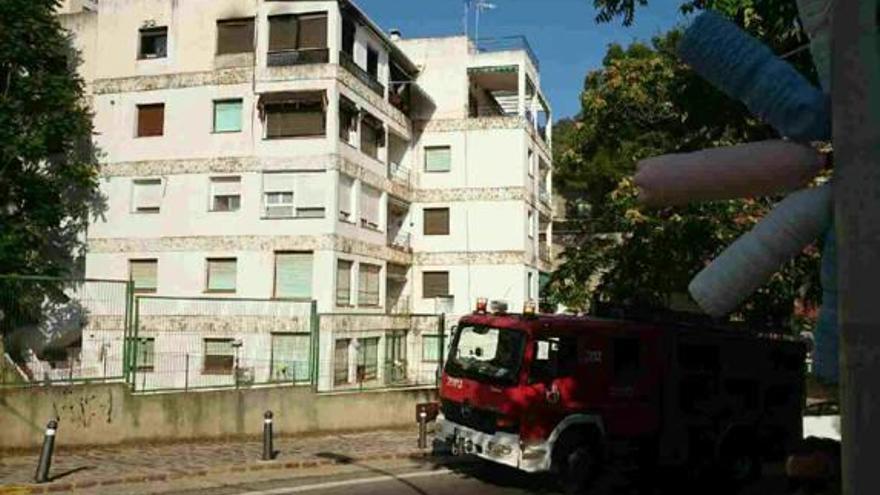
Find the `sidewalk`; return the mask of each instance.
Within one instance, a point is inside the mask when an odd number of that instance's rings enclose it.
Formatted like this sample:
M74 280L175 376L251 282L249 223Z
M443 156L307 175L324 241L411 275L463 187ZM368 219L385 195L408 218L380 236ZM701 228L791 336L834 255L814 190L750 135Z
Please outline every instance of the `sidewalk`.
M53 482L39 485L32 484L39 453L7 455L0 457L0 495L75 491L131 483L166 481L194 477L267 470L293 470L358 461L418 457L428 455L417 448L417 428L356 433L280 438L276 437L274 447L278 454L273 462L259 462L263 445L258 441L200 442L160 445L129 445L118 447L100 447L67 451L63 449L56 451L50 474Z

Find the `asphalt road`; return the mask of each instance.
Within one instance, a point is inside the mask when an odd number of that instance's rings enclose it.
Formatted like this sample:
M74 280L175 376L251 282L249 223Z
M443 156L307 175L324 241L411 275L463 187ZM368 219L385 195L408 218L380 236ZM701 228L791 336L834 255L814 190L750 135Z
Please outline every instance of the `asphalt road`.
M442 465L404 461L392 461L383 463L346 466L343 470L337 468L293 478L238 480L230 479L221 484L216 479L214 485L182 490L162 490L160 493L178 495L290 495L299 494L324 495L506 495L544 493L549 494L560 494L552 480L545 476L531 476L509 469L485 463L470 463L451 465ZM627 495L644 494L657 495L693 493L712 494L738 493L742 495L773 495L786 493L784 480L772 471L764 480L736 493L719 486L701 488L680 486L673 489L661 489L655 486L644 487L640 492L631 481L608 474L590 491L589 495Z

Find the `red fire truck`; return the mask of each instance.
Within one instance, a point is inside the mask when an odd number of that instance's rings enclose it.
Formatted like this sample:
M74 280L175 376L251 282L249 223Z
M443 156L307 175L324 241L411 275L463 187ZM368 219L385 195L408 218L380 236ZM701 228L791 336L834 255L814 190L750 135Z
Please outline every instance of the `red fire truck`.
M804 397L805 346L793 339L672 318L622 319L535 315L531 308L522 315L487 310L485 301L480 301L476 312L461 319L453 333L449 356L442 373L437 438L458 454L470 454L529 472L556 472L568 491L578 492L591 481L603 463L628 454L655 467L686 467L690 473L705 468L721 469L735 481L744 482L759 476L762 458L781 457L801 438Z

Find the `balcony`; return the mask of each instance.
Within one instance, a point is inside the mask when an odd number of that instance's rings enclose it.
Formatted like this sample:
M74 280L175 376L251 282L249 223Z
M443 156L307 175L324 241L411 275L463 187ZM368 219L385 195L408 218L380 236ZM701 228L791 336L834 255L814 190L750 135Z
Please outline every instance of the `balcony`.
M393 162L389 164L389 177L392 181L407 185L411 185L412 173L411 169L407 166L398 164Z
M411 244L412 234L409 232L399 232L393 235L389 235L388 244L390 248L406 252L412 252Z
M268 52L267 57L267 66L274 67L314 64L321 64L329 62L329 51L327 48L317 49L281 50Z
M541 202L550 206L551 200L550 194L545 185L540 185L538 195L540 202Z
M385 92L385 87L372 75L358 65L354 60L351 55L341 50L340 55L340 65L343 67L378 95L384 98Z

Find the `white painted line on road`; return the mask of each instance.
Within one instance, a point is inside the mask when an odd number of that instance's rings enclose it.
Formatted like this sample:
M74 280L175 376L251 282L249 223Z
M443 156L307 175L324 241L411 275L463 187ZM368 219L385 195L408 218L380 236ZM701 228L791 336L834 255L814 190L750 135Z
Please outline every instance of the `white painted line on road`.
M283 495L343 487L348 486L376 483L388 481L436 476L449 474L453 472L447 468L434 471L408 473L397 475L386 475L367 478L358 478L344 481L330 482L269 490L248 492L239 495Z

